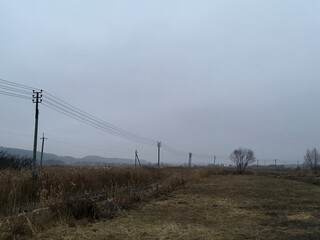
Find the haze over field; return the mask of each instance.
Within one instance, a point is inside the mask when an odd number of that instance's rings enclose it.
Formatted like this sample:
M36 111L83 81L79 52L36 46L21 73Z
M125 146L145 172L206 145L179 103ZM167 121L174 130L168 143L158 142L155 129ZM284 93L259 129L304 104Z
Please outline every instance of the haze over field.
M254 150L257 157L271 164L276 157L280 163L302 161L306 148L320 147L320 114L318 110L320 80L320 2L315 0L305 1L287 0L253 1L249 0L193 1L184 0L138 1L39 1L33 0L25 1L0 1L0 78L42 89L89 113L126 130L168 145L181 151L216 155L221 163L228 157L232 150L238 147L248 147ZM40 104L39 134L47 133L46 152L79 157L90 155L100 155L106 157L134 158L134 150L138 149L141 158L151 162L157 162L157 147L126 140L91 127L59 113ZM34 105L31 101L0 95L1 106L0 131L0 146L33 149ZM186 162L187 156L161 151L162 162ZM210 160L194 158L194 162L207 162Z

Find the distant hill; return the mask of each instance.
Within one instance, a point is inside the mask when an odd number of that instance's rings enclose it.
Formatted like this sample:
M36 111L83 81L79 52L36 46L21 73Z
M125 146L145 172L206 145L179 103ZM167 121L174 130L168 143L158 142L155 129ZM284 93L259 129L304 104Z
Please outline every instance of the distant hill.
M134 165L134 159L116 158L108 158L97 156L88 156L81 158L77 158L69 156L60 156L53 154L47 153L43 153L43 165L73 165L82 166L87 165L91 166L96 165ZM23 157L32 158L34 153L30 150L28 150L13 148L9 148L0 146L0 151L4 151L12 155L17 155ZM145 165L149 165L150 163L144 160L140 160L141 164ZM41 160L40 159L40 152L37 152L37 161Z

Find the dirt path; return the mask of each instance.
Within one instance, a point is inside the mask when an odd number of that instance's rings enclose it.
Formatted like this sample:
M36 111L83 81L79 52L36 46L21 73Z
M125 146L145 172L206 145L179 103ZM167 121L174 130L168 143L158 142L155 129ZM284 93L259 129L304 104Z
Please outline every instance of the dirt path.
M196 184L189 185L184 189L174 192L171 197L165 200L154 201L143 206L137 210L132 210L113 220L109 220L92 223L85 225L78 223L74 226L63 226L50 229L45 232L38 234L37 239L145 239L259 239L320 239L320 188L311 184L276 178L253 176L239 176L227 175L225 176L213 176Z

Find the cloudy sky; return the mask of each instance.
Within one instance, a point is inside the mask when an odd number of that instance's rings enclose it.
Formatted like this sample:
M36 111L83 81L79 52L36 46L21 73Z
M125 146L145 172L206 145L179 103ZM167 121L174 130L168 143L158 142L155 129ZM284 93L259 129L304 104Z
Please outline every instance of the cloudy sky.
M190 0L84 1L0 0L0 78L6 80L41 89L88 113L120 128L165 144L180 151L217 155L220 162L238 147L247 147L255 151L257 158L273 162L274 158L288 162L302 161L306 148L320 147L320 113L318 108L320 100L320 1L274 0ZM132 158L135 148L139 151L140 158L156 163L158 148L118 137L82 123L40 104L39 134L47 133L46 152L72 156L99 155L107 157L115 156ZM33 149L34 105L31 100L21 99L0 94L1 107L0 128L0 146ZM162 150L163 162L182 162L187 160L187 156ZM194 159L195 162L206 162L206 159Z

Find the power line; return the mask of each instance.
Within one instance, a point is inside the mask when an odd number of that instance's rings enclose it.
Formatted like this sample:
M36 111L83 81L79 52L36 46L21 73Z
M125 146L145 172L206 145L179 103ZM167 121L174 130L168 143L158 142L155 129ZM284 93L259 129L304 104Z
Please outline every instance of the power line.
M193 157L197 158L208 159L213 159L214 157L214 155L212 154L205 154L193 153Z
M11 87L5 86L1 83L0 84L0 88L6 90L17 93L29 95L32 94L32 91L21 90L21 89Z
M163 151L164 149L165 151L173 154L177 156L188 156L189 153L178 150L165 144L162 144Z
M177 156L185 156L183 157L189 156L189 152L186 152L178 150L165 144L163 144L163 150L164 150L173 154ZM195 158L209 159L213 159L214 155L209 154L205 154L193 153L192 151L192 156Z
M64 101L45 91L44 92L43 105L51 109L76 120L100 130L108 133L128 140L145 144L153 146L157 146L158 141L150 138L144 137L121 128L111 124L92 115ZM1 91L0 89L0 94L29 100L32 98L27 96L30 93L26 90L40 90L40 89L25 85L12 82L4 79L0 79L0 88L7 91ZM169 152L178 156L188 156L188 152L181 151L164 144L162 146L165 151ZM213 158L213 155L206 154L202 154L194 153L195 158L205 158L209 159Z
M4 131L0 129L0 132L5 134L14 135L23 136L28 137L32 137L32 135L23 133L17 133L8 131Z
M133 141L145 144L155 146L152 143L144 141L140 139L134 138L133 136L129 136L122 133L109 128L104 125L100 124L96 122L86 118L80 115L75 114L71 111L66 110L55 104L50 103L46 102L48 103L43 103L43 105L62 114L81 122L85 124L93 127L113 135Z
M79 121L83 123L96 128L103 131L116 135L115 133L112 133L101 127L93 123L91 123L84 119L80 118L80 117L70 113L71 112L66 111L62 109L57 106L53 105L54 104L43 103L43 105L62 114L74 119L75 120Z
M74 116L83 119L81 120L87 121L96 125L98 125L108 129L111 132L115 133L124 137L124 138L128 138L150 145L156 145L156 141L152 139L144 137L141 136L128 131L113 125L90 114L62 100L57 98L47 92L45 93L51 97L45 96L45 97L44 103L45 102L58 109Z
M3 95L19 98L24 99L31 100L32 91L34 88L24 85L12 82L2 79L0 79L0 94Z
M0 78L0 82L3 84L9 85L12 86L19 88L31 90L31 91L34 90L39 90L41 89L37 88L21 84L20 84L10 81L3 79Z
M104 121L93 116L69 104L66 106L66 104L61 104L57 100L52 101L52 98L48 97L48 99L44 101L43 105L56 111L62 114L70 117L81 122L98 129L109 133L119 137L125 138L125 139L149 145L154 146L154 140L151 140L129 132L124 130L122 131L118 131L119 128L109 124ZM163 149L168 152L172 153L179 156L188 156L189 153L178 150L171 147L167 145L163 144ZM195 157L198 158L212 159L214 155L204 154L195 154ZM47 100L50 99L50 101Z
M123 153L123 151L117 150L101 147L99 147L91 145L78 143L73 140L69 139L67 139L59 137L56 138L56 136L51 134L46 134L48 135L46 136L50 135L49 136L52 142L53 141L62 143L66 143L80 148L84 148L93 150L106 152L111 153L115 153L120 154L118 153ZM129 153L130 150L129 149L127 153Z
M3 95L14 97L18 98L23 99L31 100L32 98L30 96L28 97L24 95L12 93L13 92L0 91L0 94Z

